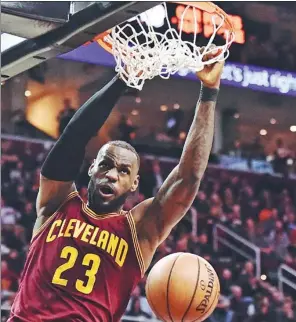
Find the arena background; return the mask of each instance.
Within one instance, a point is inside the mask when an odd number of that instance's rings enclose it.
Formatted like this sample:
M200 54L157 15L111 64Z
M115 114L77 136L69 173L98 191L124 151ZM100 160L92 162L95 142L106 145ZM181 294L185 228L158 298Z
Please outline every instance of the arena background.
M208 168L195 201L187 215L155 254L154 263L171 252L186 251L198 254L211 262L220 277L222 294L217 309L207 321L214 322L290 322L296 320L295 304L296 292L296 60L296 9L292 2L216 2L236 20L237 41L233 46L222 77L222 85L216 112L215 138ZM37 7L33 21L48 21L30 30L30 21L23 11L21 16L4 8L1 12L1 52L6 60L2 72L1 95L1 175L2 179L1 208L1 303L2 321L5 321L15 294L26 255L36 214L34 205L38 189L40 167L50 149L78 107L114 75L114 59L94 41L85 41L66 54L65 47L47 55L43 63L37 62L13 70L7 62L7 52L11 44L9 36L17 35L16 41L32 38L60 27L66 21L71 2L52 3L51 11L47 10L48 17L41 17ZM139 191L127 201L125 208L129 209L145 198L153 196L178 160L193 114L200 87L198 79L188 70L183 70L169 80L155 79L146 83L142 91L130 90L119 102L101 131L88 145L86 159L77 182L81 196L86 199L87 167L101 145L111 139L122 139L131 143L141 154L141 181ZM124 321L153 321L154 316L144 296L145 277L134 292L129 304ZM207 39L211 32L207 19L202 17L200 23L200 41ZM170 20L178 27L178 4L168 4ZM162 14L156 6L153 12L155 23L161 30ZM8 23L20 17L25 20L27 30L17 29L19 21L13 26ZM81 5L75 4L77 12L87 9L93 2L85 2ZM186 26L187 38L191 36L192 26L189 19Z

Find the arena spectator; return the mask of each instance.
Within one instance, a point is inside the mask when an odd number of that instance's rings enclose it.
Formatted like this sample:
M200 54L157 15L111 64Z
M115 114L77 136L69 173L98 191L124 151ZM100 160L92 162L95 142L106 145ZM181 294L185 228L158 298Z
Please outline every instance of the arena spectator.
M295 308L294 310L293 307L293 303L291 299L287 301L283 304L283 307L280 313L279 314L278 321L281 322L292 322L296 320Z
M153 163L153 172L155 180L155 185L153 191L153 196L154 194L155 196L159 189L162 185L164 181L162 175L160 166L158 160L154 160Z
M198 242L196 244L196 253L203 257L207 260L211 262L211 261L213 257L213 249L211 245L210 245L208 241L208 237L206 233L202 233L198 238Z
M239 234L243 233L242 232L242 227L241 212L241 208L239 204L234 204L232 208L232 211L228 214L227 219L228 217L227 226L229 227L235 232Z
M204 216L208 214L209 212L209 205L207 199L207 197L204 191L200 190L199 190L198 194L195 200L194 205L200 216Z
M256 314L255 314L251 320L253 322L273 322L275 318L274 313L271 311L270 306L270 302L268 297L263 297L265 298L262 298L259 304L259 307Z
M232 272L228 269L224 269L220 278L220 280L221 294L226 296L230 296L231 294L231 286L233 285Z
M31 202L27 201L24 207L21 218L18 221L18 223L21 227L25 227L25 234L26 242L29 243L32 237L33 226L34 226L36 219L36 213L34 204Z
M255 244L257 236L256 233L255 222L252 218L248 218L245 223L243 235L246 239L250 240L251 242Z
M284 218L284 222L287 228L290 238L292 244L296 244L296 217L295 212L289 211L285 217Z
M296 245L294 244L295 245L290 245L288 248L288 254L286 258L285 259L285 263L289 265L292 268L296 270Z
M7 205L6 206L6 202L3 196L1 198L1 225L3 228L4 229L9 229L13 227L17 222L17 220L21 218L21 215L18 211L11 207Z
M257 280L255 276L254 267L253 263L249 261L245 263L245 264L238 279L237 284L241 286L242 290L243 296L251 297L254 296L257 290Z
M13 292L16 292L18 288L18 275L10 269L10 268L7 261L3 259L1 262L1 289L2 299L8 296L13 294Z
M63 103L64 103L63 110L59 113L57 118L59 125L58 129L59 133L60 136L74 115L76 111L73 107L72 108L71 102L69 99L65 99Z
M283 224L280 220L278 220L275 225L275 229L270 232L269 239L270 244L278 259L280 259L284 260L286 257L288 252L287 247L289 246L290 242L288 236L288 234L284 231Z
M226 297L222 295L221 295L216 309L213 314L208 318L209 322L235 322L234 313L230 308L230 300Z
M127 119L126 116L122 115L118 127L120 134L120 135L119 139L127 142L130 143L132 139L135 139L136 131L137 127L133 126L131 121L128 117Z
M140 287L138 285L134 290L130 299L129 302L127 309L127 314L130 316L135 317L139 317L150 318L154 315L153 314L145 297L141 295ZM128 319L124 321L129 321Z
M236 285L235 285L231 287L231 292L232 294L230 298L230 307L232 311L233 311L235 315L235 319L238 321L243 321L247 315L249 303L245 301L242 295L242 289L240 286Z
M288 168L287 161L290 156L291 158L291 152L287 147L286 148L282 139L278 139L276 142L276 149L274 153L274 170L276 173L280 173L286 176L287 176L288 172Z

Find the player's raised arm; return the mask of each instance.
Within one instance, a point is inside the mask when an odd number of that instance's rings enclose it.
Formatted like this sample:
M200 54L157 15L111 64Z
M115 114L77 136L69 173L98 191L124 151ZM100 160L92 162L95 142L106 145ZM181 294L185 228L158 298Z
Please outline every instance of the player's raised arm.
M74 180L76 179L83 161L86 147L91 138L96 134L103 125L108 117L118 99L127 88L124 82L116 76L104 87L93 95L75 114L47 157L41 169L40 184L40 188L36 202L37 216L47 216L54 213L70 192L75 190Z
M187 137L179 163L170 174L162 186L154 199L147 200L132 210L137 227L138 236L142 245L150 246L148 253L155 248L167 237L171 230L181 219L187 212L196 196L203 175L207 166L213 140L214 128L214 116L216 103L220 85L220 79L224 64L219 62L205 68L197 74L202 83L201 93L197 104L194 118ZM147 257L145 253L146 246L142 247L144 257Z

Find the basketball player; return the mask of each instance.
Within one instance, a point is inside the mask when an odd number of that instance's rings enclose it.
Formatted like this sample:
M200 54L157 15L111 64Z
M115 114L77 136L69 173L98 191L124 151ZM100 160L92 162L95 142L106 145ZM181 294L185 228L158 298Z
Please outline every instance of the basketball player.
M179 222L189 209L196 195L207 164L212 144L214 128L214 112L219 89L223 63L216 63L206 67L197 74L202 83L202 87L195 114L179 163L170 174L155 197L144 201L128 212L123 211L122 207L128 195L137 189L139 182L139 156L132 146L122 141L111 141L101 148L89 169L88 203L86 205L79 196L74 183L83 161L87 144L105 122L116 102L127 88L120 78L116 77L86 102L76 113L49 154L41 170L40 187L36 205L38 217L34 229L32 240L17 295L13 304L9 321L56 321L73 321L104 322L119 321L124 313L132 291L147 269L157 248L170 233L172 228Z

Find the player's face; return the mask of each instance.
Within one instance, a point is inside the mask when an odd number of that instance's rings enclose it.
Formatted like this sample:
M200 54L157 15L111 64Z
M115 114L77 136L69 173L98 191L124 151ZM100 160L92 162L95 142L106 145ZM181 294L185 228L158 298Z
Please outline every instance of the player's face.
M105 213L116 212L121 208L129 194L137 189L139 181L137 157L133 152L123 148L110 145L105 145L100 151L96 159L89 170L90 180L88 188L88 198L89 206L95 211L102 214Z

